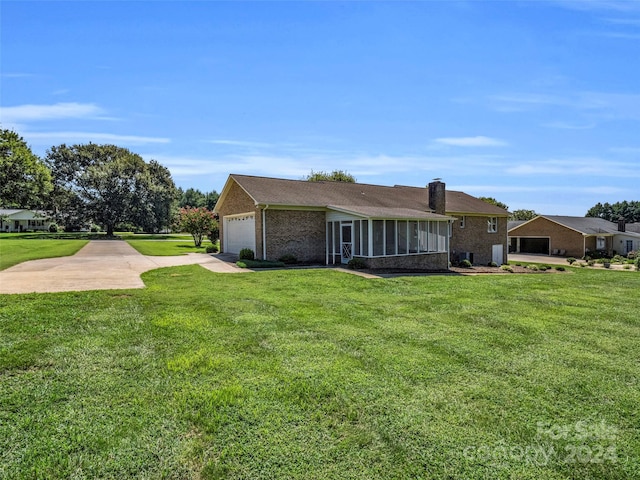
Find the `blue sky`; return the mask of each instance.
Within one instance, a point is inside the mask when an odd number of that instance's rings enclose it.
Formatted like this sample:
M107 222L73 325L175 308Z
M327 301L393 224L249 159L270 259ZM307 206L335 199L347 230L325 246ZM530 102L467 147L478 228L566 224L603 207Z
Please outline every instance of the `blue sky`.
M640 0L526 1L388 1L189 2L127 1L40 2L2 0L1 5L0 123L19 132L40 156L52 145L94 142L120 145L169 167L178 186L221 191L229 172L300 179L311 171L341 169L354 174L360 182L422 186L438 176L451 188L475 195L495 197L513 209L532 209L544 214L584 215L595 203L640 199Z

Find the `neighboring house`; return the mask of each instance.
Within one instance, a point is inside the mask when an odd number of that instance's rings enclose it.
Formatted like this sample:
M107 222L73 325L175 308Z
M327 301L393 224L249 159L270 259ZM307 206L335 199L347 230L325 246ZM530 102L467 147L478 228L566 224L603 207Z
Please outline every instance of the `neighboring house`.
M479 264L486 264L493 260L499 264L506 263L507 211L461 192L446 191L444 182L434 181L426 188L399 186L394 187L342 182L314 182L240 175L229 175L215 208L220 220L221 252L237 254L243 248L251 248L260 259L276 260L285 255L292 255L300 262L331 264L347 263L351 258L363 258L370 268L447 269L450 261L465 258Z
M592 252L599 251L610 256L617 254L625 255L632 251L640 250L640 233L626 231L626 226L624 222L614 223L601 218L587 217L557 216L544 215L515 226L511 226L509 230L509 252L514 253L527 253L553 255L581 258Z
M46 213L25 209L0 209L0 232L7 232L42 231L47 230L50 217Z
M626 226L626 231L629 232L640 233L640 223L627 223Z

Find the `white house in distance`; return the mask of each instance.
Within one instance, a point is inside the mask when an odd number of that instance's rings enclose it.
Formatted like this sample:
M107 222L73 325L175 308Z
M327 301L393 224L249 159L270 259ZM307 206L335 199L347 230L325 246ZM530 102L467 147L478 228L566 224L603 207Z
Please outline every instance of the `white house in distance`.
M14 232L37 231L46 231L48 227L48 223L50 219L46 214L28 209L0 209L0 232Z

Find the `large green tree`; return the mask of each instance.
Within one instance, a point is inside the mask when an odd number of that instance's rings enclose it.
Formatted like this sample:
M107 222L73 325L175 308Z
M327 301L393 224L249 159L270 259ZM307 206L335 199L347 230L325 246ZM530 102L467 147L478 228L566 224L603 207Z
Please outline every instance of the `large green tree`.
M487 203L497 206L506 210L508 210L508 206L502 202L499 201L492 197L477 197L481 200Z
M179 196L178 205L180 208L189 207L205 207L210 210L213 210L218 200L219 196L216 190L204 193L198 189L189 188L185 191L179 188Z
M318 171L316 172L312 170L310 174L305 177L304 180L309 181L331 181L352 183L356 183L356 178L352 175L345 171L341 170L333 170L332 172Z
M511 212L509 216L509 220L522 220L526 221L534 218L539 215L533 210L523 209L519 209Z
M37 208L42 208L46 202L46 197L52 189L51 172L38 156L33 153L22 137L12 130L2 129L0 133L0 207Z
M585 216L601 218L614 222L617 222L621 216L629 223L640 222L640 201L623 201L612 204L606 203L598 203L587 212Z
M132 203L132 216L131 221L145 231L156 233L169 228L175 213L177 191L169 170L154 160L150 160L143 172L136 174L135 194Z
M168 171L156 162L148 164L138 155L124 148L113 145L89 144L53 147L47 152L46 161L53 173L54 189L53 200L55 208L63 222L94 222L104 227L108 235L112 235L116 225L122 222L129 222L155 230L169 225L171 216L171 202L175 197L175 187Z

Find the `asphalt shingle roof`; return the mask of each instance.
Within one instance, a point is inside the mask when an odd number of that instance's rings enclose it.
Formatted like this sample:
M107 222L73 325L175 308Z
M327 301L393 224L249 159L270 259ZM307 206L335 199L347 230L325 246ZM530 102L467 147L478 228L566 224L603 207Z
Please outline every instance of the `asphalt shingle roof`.
M394 209L398 219L401 209L422 212L430 211L429 207L428 188L401 186L384 186L368 184L326 181L314 182L233 174L229 176L238 183L254 200L258 204L301 206L313 207L348 206L343 208L366 207L375 217L375 210L382 214L387 209ZM459 191L446 190L446 214L480 214L496 216L507 216L508 211Z
M600 233L607 234L612 234L619 233L617 224L601 218L591 217L556 216L548 215L544 215L543 217L572 229L587 235L595 235Z

